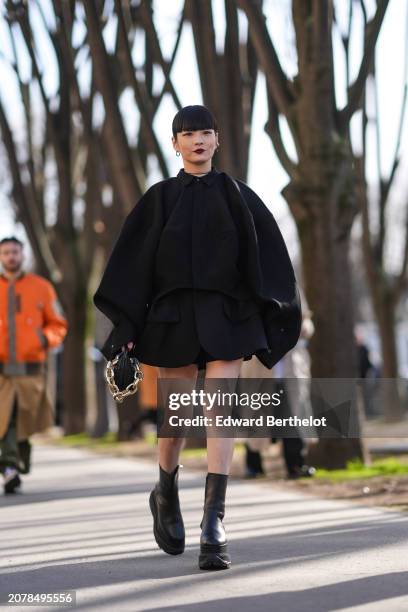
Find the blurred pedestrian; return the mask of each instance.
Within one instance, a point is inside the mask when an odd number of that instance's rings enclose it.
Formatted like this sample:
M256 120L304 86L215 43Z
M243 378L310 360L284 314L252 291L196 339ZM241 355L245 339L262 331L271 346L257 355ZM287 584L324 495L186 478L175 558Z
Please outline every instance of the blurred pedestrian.
M369 349L364 340L362 332L357 327L354 332L355 343L358 357L358 364L359 372L365 416L370 418L378 416L375 410L374 396L376 388L376 379L379 374L371 360Z
M66 319L57 311L55 290L46 279L23 270L23 243L14 236L0 240L0 261L2 268L0 279L0 470L3 475L4 493L14 493L21 485L20 474L30 472L31 446L29 438L34 433L43 431L53 424L53 409L46 389L45 364L48 349L60 345L66 335L67 327Z

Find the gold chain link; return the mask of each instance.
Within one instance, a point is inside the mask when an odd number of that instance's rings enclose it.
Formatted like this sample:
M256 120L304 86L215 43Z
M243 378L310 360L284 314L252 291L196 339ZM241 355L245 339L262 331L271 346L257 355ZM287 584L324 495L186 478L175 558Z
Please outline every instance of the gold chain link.
M123 391L119 390L114 377L114 367L118 362L120 355L118 355L112 360L108 361L105 371L105 378L114 400L121 403L125 397L136 393L139 382L144 379L144 375L140 368L139 362L136 358L132 358L135 368L134 375L134 379Z

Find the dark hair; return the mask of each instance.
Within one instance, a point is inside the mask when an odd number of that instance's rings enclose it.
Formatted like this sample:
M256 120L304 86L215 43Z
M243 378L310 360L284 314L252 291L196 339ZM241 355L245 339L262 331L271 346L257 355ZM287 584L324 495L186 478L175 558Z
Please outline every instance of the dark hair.
M11 237L6 237L1 240L0 241L0 247L4 244L12 242L19 245L22 249L23 247L23 242L18 239L18 238L14 236L9 236Z
M182 108L175 116L172 123L172 132L175 139L178 133L184 131L193 131L205 129L213 129L216 133L218 130L217 124L213 115L205 106L199 105L192 105Z

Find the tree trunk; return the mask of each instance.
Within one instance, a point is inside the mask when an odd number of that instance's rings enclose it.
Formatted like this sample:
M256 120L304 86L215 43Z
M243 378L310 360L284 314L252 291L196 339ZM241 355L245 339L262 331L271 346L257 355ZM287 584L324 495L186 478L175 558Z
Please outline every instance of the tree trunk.
M341 378L355 379L357 375L357 351L354 339L351 272L349 257L349 232L341 230L340 220L345 204L345 199L339 195L336 189L330 189L324 185L312 191L305 186L295 190L291 184L283 192L290 206L295 212L305 211L303 218L297 219L302 256L304 288L308 305L313 313L313 321L318 332L311 337L309 344L311 359L311 378L340 379L338 384L342 385ZM345 467L348 460L357 458L364 459L365 454L362 441L358 439L359 431L356 431L356 438L339 439L333 438L322 438L309 449L308 461L316 466L329 469ZM359 418L352 420L359 430Z
M91 436L95 438L103 437L109 430L109 425L108 404L106 390L106 384L104 375L106 364L102 359L94 362L95 381L96 391L96 418L92 429Z
M399 390L398 379L398 368L396 344L395 329L395 306L387 295L382 295L380 300L376 301L375 306L379 328L382 350L382 364L380 394L382 411L386 422L395 422L400 421L405 417L405 412Z
M65 304L67 311L66 313L70 326L64 345L63 358L63 424L65 435L85 432L86 408L85 377L85 350L86 328L86 298L73 294L68 294Z
M353 333L353 320L351 285L351 274L349 258L349 235L344 235L340 240L332 231L328 218L328 209L322 206L313 223L303 223L299 228L299 233L302 255L303 276L307 301L313 313L314 326L320 331L311 337L309 344L312 361L311 376L324 378L353 377L357 376L357 355Z
M383 261L385 232L379 232L375 238L371 238L368 189L364 174L365 155L355 159L358 192L358 201L361 212L362 226L362 251L367 279L380 337L382 358L380 397L379 404L386 421L390 422L402 420L404 413L403 403L398 391L398 358L396 344L395 313L402 294L402 288L397 280L388 274ZM383 187L380 208L385 206L384 194L385 192Z

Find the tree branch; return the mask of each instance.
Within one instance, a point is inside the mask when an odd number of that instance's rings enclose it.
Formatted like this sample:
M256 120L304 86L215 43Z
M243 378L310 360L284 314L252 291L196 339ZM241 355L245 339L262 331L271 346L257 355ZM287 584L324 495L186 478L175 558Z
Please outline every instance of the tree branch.
M356 80L348 89L348 103L339 113L339 124L343 133L346 129L352 116L360 105L366 81L368 75L374 58L375 48L377 41L389 2L389 0L378 0L376 12L372 20L367 23L365 28L363 57L360 66Z
M245 12L249 23L249 34L257 54L258 60L270 85L270 91L273 96L278 112L287 116L289 107L294 101L293 97L290 90L289 82L280 64L277 53L271 39L266 23L266 19L257 1L253 0L235 0L239 8Z
M38 207L31 200L30 194L25 188L21 179L20 168L17 157L15 145L11 130L0 98L0 129L2 134L2 138L7 154L12 181L12 194L14 203L27 221L24 225L26 229L33 249L40 266L55 283L61 282L61 274L49 247L48 240L41 221L38 214Z
M112 178L115 182L115 187L127 210L130 211L141 195L142 189L135 173L121 114L118 107L115 83L111 73L111 68L101 31L97 8L94 0L88 0L84 4L87 19L88 35L97 87L103 97L106 115L106 123L109 128L109 162L112 168Z
M154 112L153 108L148 97L140 86L136 76L132 60L122 7L122 0L115 0L116 15L118 20L118 36L121 42L123 52L123 61L124 67L128 80L132 87L137 107L140 111L141 123L141 131L145 134L145 138L148 142L148 150L156 154L163 177L168 178L169 174L167 164L158 139L153 128ZM163 60L159 47L159 57ZM154 30L154 25L152 20L152 26Z
M265 130L272 140L275 151L281 164L291 179L295 181L300 180L300 177L297 164L292 160L290 159L283 141L279 123L279 114L273 98L267 86L267 96L269 115L268 120L264 127Z

